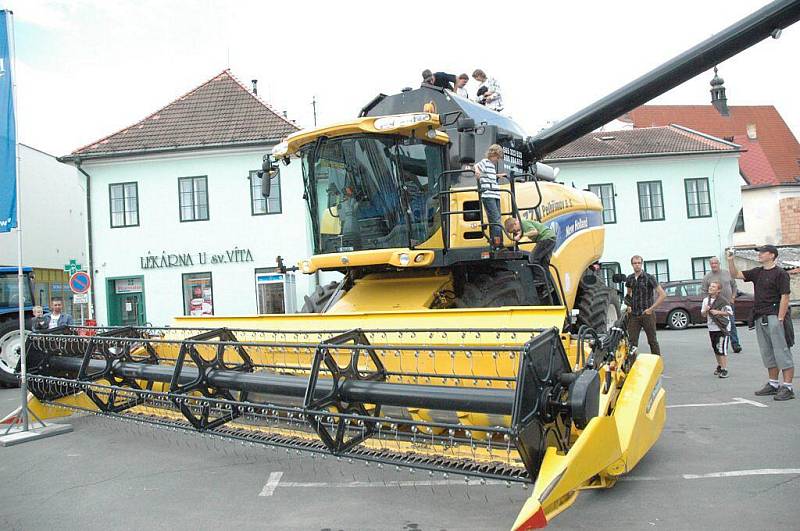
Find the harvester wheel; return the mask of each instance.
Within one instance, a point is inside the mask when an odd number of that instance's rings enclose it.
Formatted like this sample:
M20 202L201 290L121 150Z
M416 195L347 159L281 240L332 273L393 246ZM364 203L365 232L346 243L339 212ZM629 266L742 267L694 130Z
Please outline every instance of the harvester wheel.
M462 295L456 299L456 307L469 308L487 308L509 306L525 305L525 293L519 277L512 271L501 269L474 275L464 285Z
M18 380L16 373L20 358L20 353L21 345L18 320L3 322L0 326L0 385L7 386L18 386Z
M339 287L339 282L333 281L325 285L319 285L311 295L303 297L305 301L300 313L321 313Z
M576 299L575 308L579 310L577 318L577 326L586 325L601 333L605 332L618 320L621 315L619 295L615 289L598 282L591 284L581 283L580 290Z

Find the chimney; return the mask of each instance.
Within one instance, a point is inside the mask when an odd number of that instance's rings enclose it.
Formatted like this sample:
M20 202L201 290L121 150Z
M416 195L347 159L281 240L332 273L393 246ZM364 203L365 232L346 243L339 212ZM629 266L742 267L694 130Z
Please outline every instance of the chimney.
M257 95L258 94L257 89L257 85L258 81L257 79L253 79L252 81L251 79L252 86L252 90L253 94Z
M714 66L714 78L710 81L711 89L711 103L722 116L729 116L730 114L727 104L726 91L723 78L719 77L717 73L718 69Z
M283 110L282 113L283 117L286 118L288 117L288 114L286 110Z
M756 124L752 123L751 124L747 124L747 135L748 139L753 140L757 140L757 129Z

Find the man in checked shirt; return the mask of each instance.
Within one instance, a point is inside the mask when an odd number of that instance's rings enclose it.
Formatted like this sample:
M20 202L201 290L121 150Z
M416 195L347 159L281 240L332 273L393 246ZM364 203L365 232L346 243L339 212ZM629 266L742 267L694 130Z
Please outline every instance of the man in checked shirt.
M667 295L654 276L644 271L643 266L643 257L636 255L630 258L634 273L628 276L626 280L627 295L626 300L630 300L628 327L629 342L633 346L637 346L641 329L644 329L652 354L660 355L660 348L656 336L656 324L654 311L663 301ZM654 292L658 292L658 295L654 302Z

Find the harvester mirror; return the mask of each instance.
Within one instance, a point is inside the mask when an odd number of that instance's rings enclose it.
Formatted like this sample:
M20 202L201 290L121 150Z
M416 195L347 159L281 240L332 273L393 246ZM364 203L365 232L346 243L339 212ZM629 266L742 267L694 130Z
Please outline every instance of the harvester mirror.
M612 282L615 283L621 283L626 281L627 277L625 274L621 273L617 273L612 276Z
M476 149L475 146L475 134L474 132L475 124L473 119L464 118L458 121L458 160L459 164L471 164L475 162Z
M271 180L279 174L279 166L275 163L270 155L263 156L262 169L258 172L258 176L262 178L262 182L261 191L262 195L265 199L269 198L271 190Z

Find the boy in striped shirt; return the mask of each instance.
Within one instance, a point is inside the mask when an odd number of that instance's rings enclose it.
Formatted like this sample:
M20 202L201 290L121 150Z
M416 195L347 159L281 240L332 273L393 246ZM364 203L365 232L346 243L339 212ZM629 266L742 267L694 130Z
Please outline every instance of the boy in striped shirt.
M489 224L491 244L493 248L498 249L503 247L503 238L501 225L500 196L500 190L497 177L506 175L497 173L497 166L503 158L503 151L501 145L493 144L488 149L484 158L475 165L475 172L479 182L481 201L486 212Z

